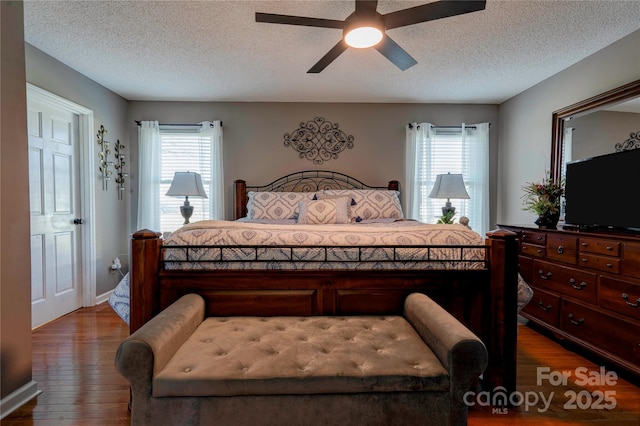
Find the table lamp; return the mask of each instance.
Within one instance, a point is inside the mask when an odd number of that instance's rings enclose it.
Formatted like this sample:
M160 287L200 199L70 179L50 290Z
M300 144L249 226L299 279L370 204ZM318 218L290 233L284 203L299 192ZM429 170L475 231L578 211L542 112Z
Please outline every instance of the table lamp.
M200 174L193 172L175 172L173 180L169 189L166 194L168 196L185 196L184 204L180 208L181 214L185 220L184 225L189 224L189 219L192 215L193 209L189 202L189 196L195 197L208 198L205 192Z
M450 198L459 199L468 199L470 198L466 190L462 175L463 174L454 174L449 173L437 175L433 188L428 198L432 198L447 199L446 205L442 207L442 212L443 216L447 215L450 211L451 217L455 212L455 207L451 206Z

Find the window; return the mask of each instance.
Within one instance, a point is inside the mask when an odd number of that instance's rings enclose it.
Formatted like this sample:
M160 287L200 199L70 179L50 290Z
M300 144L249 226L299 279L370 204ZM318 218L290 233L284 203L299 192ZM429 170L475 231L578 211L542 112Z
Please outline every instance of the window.
M181 215L180 207L185 201L185 197L170 197L165 195L169 189L175 173L188 171L195 172L201 175L205 191L209 197L212 192L212 171L211 156L212 136L211 132L201 134L196 130L180 129L160 126L161 154L161 176L159 188L160 210L160 226L162 231L173 231L183 225L184 219ZM194 208L193 214L189 221L193 222L212 218L209 199L189 197L189 202Z
M222 150L222 131L221 122L205 122L194 125L181 126L173 125L160 125L152 121L142 121L139 127L139 175L137 229L147 229L163 232L171 232L183 225L184 219L180 212L180 207L185 201L184 197L170 197L165 195L171 185L175 172L195 172L201 175L208 198L198 198L190 197L189 202L195 208L190 222L206 219L224 219L224 194Z
M442 208L447 200L428 198L438 174L455 173L462 174L470 199L450 199L451 203L456 209L454 220L457 222L461 216L467 216L471 227L482 235L487 231L489 226L488 177L488 123L471 126L439 127L426 123L412 123L407 130L406 163L408 187L405 196L406 216L427 223L435 223L442 215Z

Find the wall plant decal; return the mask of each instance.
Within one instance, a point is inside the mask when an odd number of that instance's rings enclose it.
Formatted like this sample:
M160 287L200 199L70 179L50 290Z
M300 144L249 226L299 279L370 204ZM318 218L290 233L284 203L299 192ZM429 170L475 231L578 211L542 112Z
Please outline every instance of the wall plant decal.
M300 122L299 128L290 133L284 133L284 147L290 146L299 153L299 158L305 158L318 165L322 164L326 161L333 159L337 159L339 154L345 149L352 149L354 145L354 136L345 134L339 127L339 124L327 121L322 117L317 117L306 122Z

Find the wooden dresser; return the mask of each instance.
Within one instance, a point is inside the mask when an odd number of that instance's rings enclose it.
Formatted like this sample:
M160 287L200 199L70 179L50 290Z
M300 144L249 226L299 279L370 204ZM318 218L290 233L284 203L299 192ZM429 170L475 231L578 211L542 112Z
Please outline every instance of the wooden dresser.
M535 227L498 225L498 227L516 232L519 236L519 272L534 290L534 296L520 314L552 332L556 337L569 340L636 375L640 375L640 235L608 232L586 232L574 230L542 230Z

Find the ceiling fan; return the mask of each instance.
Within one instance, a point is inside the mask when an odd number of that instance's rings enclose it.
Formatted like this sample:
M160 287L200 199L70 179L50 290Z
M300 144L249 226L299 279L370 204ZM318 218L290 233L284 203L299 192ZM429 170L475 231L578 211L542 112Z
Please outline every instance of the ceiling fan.
M391 29L483 10L487 0L478 1L472 0L442 0L385 14L377 13L377 0L356 0L354 12L344 20L336 20L256 12L256 22L343 29L343 38L310 69L307 73L319 73L324 69L349 47L363 48L373 47L403 71L414 65L418 62L388 36L384 31Z

